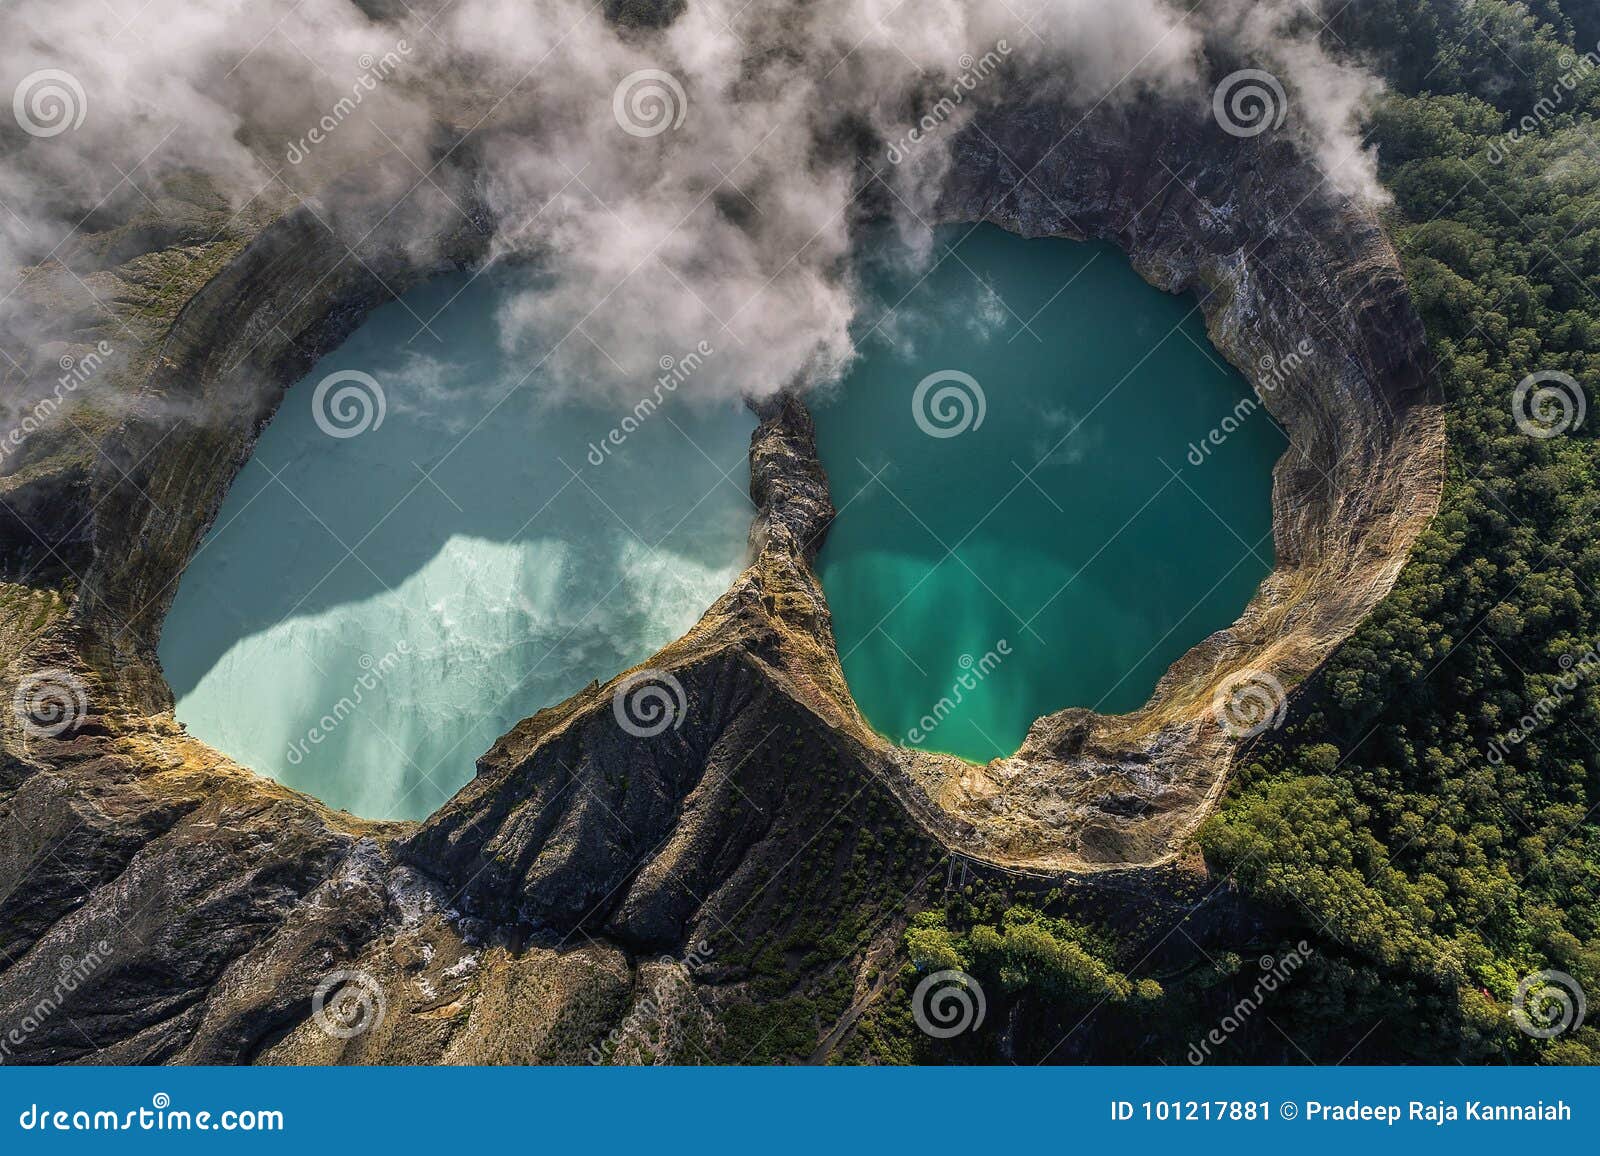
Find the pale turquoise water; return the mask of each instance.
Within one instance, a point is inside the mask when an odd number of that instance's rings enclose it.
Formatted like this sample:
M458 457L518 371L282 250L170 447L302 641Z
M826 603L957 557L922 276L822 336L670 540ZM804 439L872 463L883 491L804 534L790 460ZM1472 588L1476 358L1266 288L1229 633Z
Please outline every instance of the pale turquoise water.
M444 277L381 309L290 392L225 502L215 527L181 581L159 652L189 730L245 765L368 818L417 818L427 815L471 777L475 759L519 719L640 661L687 629L726 588L743 564L749 521L747 450L754 419L738 403L704 409L677 391L611 454L590 454L652 385L644 379L625 405L543 405L538 388L511 389L539 359L538 349L510 357L500 350L494 313L512 288L500 278ZM344 440L326 435L313 419L314 390L327 373L361 369L380 382L388 409L381 425ZM427 319L442 341L420 334L413 313Z
M160 654L189 730L246 765L366 817L416 818L430 813L471 776L474 759L518 719L641 660L689 627L742 566L749 516L746 451L753 418L739 405L706 409L677 393L609 454L592 453L650 385L642 381L626 405L548 404L539 388L512 389L540 355L502 352L494 315L514 287L497 278L448 277L383 308L290 392L181 583ZM1174 657L1236 616L1271 563L1269 471L1285 442L1264 411L1250 416L1197 466L1188 457L1248 390L1208 344L1194 302L1150 289L1111 247L1022 240L989 227L940 233L940 248L959 242L932 272L907 272L881 243L858 336L864 355L841 387L812 401L839 516L820 561L849 682L867 718L889 737L982 760L1013 751L1034 718L1071 704L1118 712L1138 707ZM316 383L345 368L371 373L385 391L384 423L352 438L330 438L313 419ZM969 373L985 396L983 423L953 438L929 437L913 419L917 383L940 369ZM443 340L419 334L416 314Z
M869 280L878 304L865 310L857 338L864 355L832 397L812 405L838 516L819 560L848 682L868 721L890 738L983 761L1014 752L1034 718L1072 705L1118 714L1141 706L1166 668L1190 646L1234 621L1271 565L1270 470L1287 443L1264 409L1255 412L1196 465L1190 455L1250 391L1208 342L1194 298L1165 295L1142 281L1111 246L1024 239L984 225L939 231L932 270L907 271L887 243ZM964 372L976 381L986 403L982 421L955 437L929 437L914 420L913 395L924 377L944 369Z

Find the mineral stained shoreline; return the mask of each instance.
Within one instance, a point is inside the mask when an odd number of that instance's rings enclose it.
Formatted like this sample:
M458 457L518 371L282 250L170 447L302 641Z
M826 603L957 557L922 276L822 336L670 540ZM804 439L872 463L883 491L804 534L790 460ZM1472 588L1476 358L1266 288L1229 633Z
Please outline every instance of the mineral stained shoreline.
M127 221L81 241L91 278L140 342L106 372L96 406L77 415L99 450L74 433L34 437L0 472L0 642L9 658L3 696L40 671L68 671L86 687L87 714L58 737L39 736L0 711L0 1023L20 1023L58 982L62 959L98 961L62 1008L5 1050L5 1062L583 1062L617 1025L646 1018L663 1044L646 1056L631 1042L606 1059L666 1059L716 1038L718 1010L748 997L749 970L699 950L709 940L746 943L787 925L799 881L824 896L845 886L838 856L870 854L889 894L948 857L1066 886L1137 892L1142 903L1175 903L1187 839L1215 802L1239 748L1212 710L1218 686L1241 669L1265 670L1292 692L1385 596L1441 495L1444 429L1418 319L1374 213L1339 197L1288 140L1234 140L1188 109L1144 107L1136 119L1036 104L994 113L960 137L939 219L995 222L1024 234L1108 238L1159 288L1195 292L1215 345L1249 378L1292 444L1274 472L1275 567L1239 620L1176 662L1141 711L1111 718L1072 708L1038 720L1017 755L983 766L889 745L859 717L840 670L826 601L810 565L834 513L803 401L785 395L762 402L752 448L751 564L695 628L648 662L683 686L682 725L642 740L617 726L614 679L521 722L478 761L477 777L423 824L363 822L255 775L181 732L154 651L177 581L285 389L384 300L438 271L482 261L493 224L474 209L470 149L437 179L469 212L419 248L415 230L442 212L438 201L391 212L390 173L364 172L334 199L352 236L389 213L349 262L313 208L260 204L235 217L202 189L163 202L160 221ZM61 349L80 355L106 334L69 279L45 270L28 282L26 308L56 325ZM355 1037L323 1030L317 998L349 986L383 1014ZM899 934L893 920L853 962L857 1013ZM27 379L53 379L56 347ZM693 974L650 958L694 956ZM824 1025L823 1040L837 1042L849 1025Z

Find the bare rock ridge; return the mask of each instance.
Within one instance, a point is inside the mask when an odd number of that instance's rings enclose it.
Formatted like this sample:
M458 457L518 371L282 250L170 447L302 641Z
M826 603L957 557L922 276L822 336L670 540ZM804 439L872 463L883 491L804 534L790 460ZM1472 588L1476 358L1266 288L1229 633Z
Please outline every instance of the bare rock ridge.
M1236 624L1209 637L1174 664L1141 711L1111 718L1072 708L1037 721L1017 755L978 769L890 753L888 758L944 809L978 827L978 856L1009 865L1049 870L1155 863L1170 858L1215 802L1238 744L1218 718L1241 696L1258 706L1307 677L1390 590L1416 536L1438 508L1443 478L1444 421L1420 320L1411 305L1397 259L1372 210L1342 197L1319 168L1272 135L1242 142L1180 108L1148 105L1128 114L1105 109L1086 119L1070 110L1036 104L995 115L961 138L940 213L948 221L995 221L1025 235L1062 235L1113 240L1152 285L1195 293L1213 343L1244 375L1292 443L1274 470L1273 513L1276 565Z
M70 676L85 692L79 724L52 737L0 710L0 1024L31 1023L21 1042L0 1039L0 1061L579 1062L610 1028L647 1005L670 1039L715 1047L708 1011L740 1000L754 943L840 901L853 862L871 862L878 894L851 900L891 911L947 854L1068 886L1137 888L1153 903L1172 887L1169 864L1219 794L1240 743L1219 724L1215 696L1243 669L1293 690L1386 594L1439 499L1444 434L1420 330L1394 256L1371 212L1340 197L1288 141L1234 139L1185 108L1150 107L1128 116L1031 104L994 113L960 137L940 215L948 222L991 220L1023 234L1110 238L1156 286L1196 293L1215 344L1250 379L1292 443L1274 474L1275 567L1241 617L1176 662L1141 711L1111 718L1072 708L1037 721L1017 755L983 766L890 745L862 720L845 684L813 560L834 513L804 402L788 395L762 403L751 449L751 564L691 631L644 664L519 723L479 760L475 778L424 824L363 822L254 774L181 732L154 651L178 579L286 388L377 305L437 270L479 262L492 225L476 208L470 157L438 171L450 195L421 192L395 209L394 174L364 173L351 194L195 228L161 294L141 297L139 265L161 257L106 238L105 276L120 279L136 344L100 382L98 447L40 434L0 465L0 639L8 658L0 699L42 676ZM27 307L58 318L61 348L82 351L101 335L67 283L45 271L23 288ZM692 1001L645 999L660 977L645 953L683 954L703 944ZM323 1003L352 995L383 1013L360 1035L327 1030ZM633 694L659 687L672 710L666 727L625 725ZM51 1012L39 1010L70 959L85 974ZM23 381L43 380L59 351L50 346ZM352 261L338 236L364 237Z

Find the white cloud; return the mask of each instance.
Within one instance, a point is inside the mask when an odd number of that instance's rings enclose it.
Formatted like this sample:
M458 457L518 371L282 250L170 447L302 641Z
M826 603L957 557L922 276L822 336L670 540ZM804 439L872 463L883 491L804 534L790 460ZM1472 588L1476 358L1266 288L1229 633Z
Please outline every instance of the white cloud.
M939 190L947 145L975 106L1007 97L1012 75L1086 103L1152 90L1206 100L1202 19L1157 0L1055 0L1010 6L986 0L774 0L741 7L735 0L695 0L665 32L619 31L583 0L457 0L428 25L425 6L376 22L348 0L155 0L147 9L92 0L21 0L0 12L0 83L6 93L37 69L64 68L81 81L89 105L83 127L45 139L0 131L0 267L34 262L138 163L141 178L197 167L240 204L277 171L302 192L334 172L397 147L426 167L431 125L468 130L486 165L481 187L502 222L494 253L535 257L549 276L502 311L503 341L526 356L550 388L637 394L661 358L709 340L720 353L687 389L758 394L835 377L854 354L848 330L858 304L848 258L862 172L850 134L866 128L893 140L983 54L1005 41L1007 69L983 81L907 164L888 166L877 149L870 156L899 197L888 199L911 235ZM1285 36L1289 6L1238 4L1208 14L1236 43L1290 71L1305 133L1329 165L1352 144L1350 124L1374 82L1327 57L1312 41ZM623 78L650 68L670 73L683 92L682 124L651 135L623 131L612 97ZM411 46L402 63L343 114L299 166L284 156L402 37ZM1370 165L1357 149L1338 164L1355 188L1370 187Z

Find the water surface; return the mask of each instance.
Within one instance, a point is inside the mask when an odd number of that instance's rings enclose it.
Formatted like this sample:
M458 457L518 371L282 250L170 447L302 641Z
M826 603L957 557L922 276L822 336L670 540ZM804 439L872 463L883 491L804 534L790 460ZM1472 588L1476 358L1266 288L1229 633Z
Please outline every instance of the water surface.
M917 268L889 238L877 238L868 282L874 298L857 333L862 356L840 388L812 404L838 515L819 561L848 682L867 720L892 739L981 761L1015 752L1032 720L1070 705L1119 714L1141 706L1166 668L1188 648L1235 619L1271 566L1270 470L1287 442L1265 410L1255 410L1206 453L1207 436L1253 394L1208 342L1195 298L1166 295L1142 281L1115 248L1053 239L1026 240L989 225L939 230L929 266Z
M738 404L706 409L675 389L617 445L601 447L633 405L551 404L539 381L537 349L512 356L501 349L495 314L517 285L493 276L441 278L374 312L361 328L290 390L182 581L161 641L160 656L188 730L247 766L365 817L420 819L471 778L476 758L519 719L638 662L684 632L725 589L743 564L749 521L747 450L754 419ZM358 436L332 437L318 424L315 391L329 373L358 369L380 384L386 412ZM633 397L656 392L646 379Z

